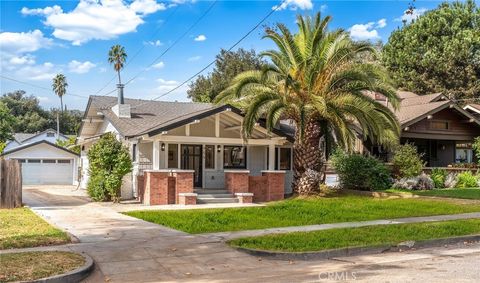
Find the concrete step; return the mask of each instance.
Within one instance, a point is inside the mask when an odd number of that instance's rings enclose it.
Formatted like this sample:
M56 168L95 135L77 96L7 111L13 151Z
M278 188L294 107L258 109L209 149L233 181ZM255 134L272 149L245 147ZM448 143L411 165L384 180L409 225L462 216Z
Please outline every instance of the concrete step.
M197 198L197 204L205 204L222 203L238 203L238 200L239 199L230 197L231 198Z
M227 190L223 189L195 189L194 192L200 195L201 194L230 194Z
M198 193L197 199L198 198L233 198L234 196L232 194L228 193L214 193L210 194L204 193Z

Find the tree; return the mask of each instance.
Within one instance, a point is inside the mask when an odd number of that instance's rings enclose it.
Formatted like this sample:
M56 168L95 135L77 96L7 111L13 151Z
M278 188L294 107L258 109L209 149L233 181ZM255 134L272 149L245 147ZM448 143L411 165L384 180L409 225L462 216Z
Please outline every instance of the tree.
M56 145L63 147L80 155L81 149L80 145L76 145L76 136L72 136L74 137L70 137L66 140L62 140L58 139L56 141Z
M189 86L188 95L193 101L200 102L212 102L218 94L226 88L227 88L233 78L242 72L250 70L260 69L265 63L260 56L256 54L254 50L249 51L241 48L236 51L229 51L222 49L216 57L215 67L211 73L206 76L201 75L193 82Z
M107 133L100 138L100 140L91 147L88 152L89 170L90 179L87 185L87 192L93 200L100 201L112 200L116 202L120 199L120 191L122 183L122 178L132 170L132 162L130 158L128 149L119 141L118 141L113 133Z
M126 61L127 55L123 46L117 44L117 45L112 46L108 54L108 62L113 65L115 71L117 72L118 76L118 84L121 85L121 79L120 72L123 68ZM123 104L124 103L123 98L123 94L120 94L119 99L119 104Z
M64 109L63 104L63 97L66 93L66 89L68 86L68 82L67 84L66 77L62 74L58 74L53 78L52 87L52 88L56 95L60 98L61 106L60 110L61 110L62 113Z
M399 133L399 125L392 111L382 104L369 96L365 95L366 90L376 92L387 97L394 107L398 107L399 99L385 70L378 64L362 63L357 60L360 53L367 52L375 53L374 48L368 43L354 43L345 31L339 30L329 32L327 28L331 17L322 18L318 12L315 18L297 16L298 33L293 34L282 24L277 24L276 29L267 28L264 38L268 38L276 44L277 50L268 50L262 54L270 59L272 63L259 70L247 71L237 76L229 87L216 98L216 102L233 102L240 106L245 114L242 129L243 138L249 137L257 121L262 117L266 119L266 127L271 130L280 119L290 119L296 126L294 146L294 176L293 187L296 192L302 194L318 190L319 179L324 170L322 164L323 157L320 148L320 139L330 136L337 142L338 146L351 151L356 137L355 125L362 129L364 138L369 138L379 144L389 144L398 139Z
M400 145L396 148L392 161L394 170L397 177L404 178L416 177L421 173L424 166L425 166L425 162L422 160L423 154L419 154L416 147L412 144L408 144Z
M414 21L393 32L384 48L383 55L383 61L397 83L402 88L422 94L440 92L457 98L478 96L480 92L480 8L471 0L464 2L443 3L436 9L428 12Z
M13 125L15 124L16 120L14 116L11 113L9 109L4 103L0 101L0 144L5 144L7 140L11 140L13 137L13 132L14 134ZM3 147L1 148L0 149L0 154L3 150Z

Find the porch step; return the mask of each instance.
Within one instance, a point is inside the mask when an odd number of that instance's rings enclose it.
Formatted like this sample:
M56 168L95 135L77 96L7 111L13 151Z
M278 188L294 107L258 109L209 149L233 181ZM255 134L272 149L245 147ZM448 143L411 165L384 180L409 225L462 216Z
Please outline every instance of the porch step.
M199 196L197 199L197 203L200 204L205 204L224 203L238 203L238 199L236 198L231 197L225 198L206 198L208 197L202 198Z
M195 189L194 192L200 195L207 194L229 194L231 193L224 189Z
M196 193L198 194L197 198L233 198L233 195L229 193Z

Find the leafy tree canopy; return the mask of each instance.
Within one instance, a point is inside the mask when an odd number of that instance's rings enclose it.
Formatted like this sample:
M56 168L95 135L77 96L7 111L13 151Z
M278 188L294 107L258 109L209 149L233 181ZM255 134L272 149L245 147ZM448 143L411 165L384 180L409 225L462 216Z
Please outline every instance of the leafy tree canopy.
M32 95L26 95L26 91L21 90L11 92L7 93L0 97L0 103L3 103L13 116L16 117L15 121L11 124L13 132L36 133L34 132L43 131L49 128L56 129L56 117L58 109L45 110L40 107L38 99ZM78 110L66 110L61 114L60 125L60 132L67 134L77 134L83 115L83 112Z
M14 117L10 111L4 103L0 101L0 144L5 144L6 141L12 139L12 136L14 132L13 130L13 126L12 126L16 121L15 117ZM2 151L4 146L0 145L0 152Z
M215 67L211 73L206 76L201 75L193 82L189 86L188 95L193 101L200 102L212 102L219 93L229 86L231 80L237 75L245 71L259 69L266 63L256 54L254 50L246 50L241 48L236 51L229 51L222 49L216 57Z
M443 3L436 9L426 13L413 22L402 27L392 33L383 51L383 61L400 87L421 94L440 92L451 95L457 98L466 97L480 96L480 9L473 1L469 0L465 2Z

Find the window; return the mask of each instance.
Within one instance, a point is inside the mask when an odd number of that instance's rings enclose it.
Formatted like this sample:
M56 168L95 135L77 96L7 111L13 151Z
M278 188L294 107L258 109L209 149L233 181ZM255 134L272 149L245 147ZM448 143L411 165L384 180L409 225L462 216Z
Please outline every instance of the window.
M456 144L455 155L455 162L458 163L472 163L473 161L473 155L472 144L470 143L458 143Z
M224 168L241 169L245 169L246 167L246 148L242 146L224 146Z
M213 145L206 145L205 148L205 169L215 169L215 146Z
M436 130L448 130L449 128L449 122L447 121L431 121L430 124L430 128Z
M136 160L136 154L137 144L133 144L132 147L132 162L135 162Z
M168 168L178 168L178 144L168 144Z
M48 137L55 137L55 133L49 132L45 135Z
M282 170L291 170L291 149L289 148L279 148L280 156L279 165L279 169Z
M26 163L26 160L24 159L19 159L17 160L21 163Z
M44 163L56 163L56 160L46 159L45 159L41 162Z
M30 159L29 158L28 163L39 163L42 161L39 159Z
M59 160L56 162L64 164L68 164L72 161L68 160Z

